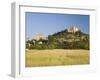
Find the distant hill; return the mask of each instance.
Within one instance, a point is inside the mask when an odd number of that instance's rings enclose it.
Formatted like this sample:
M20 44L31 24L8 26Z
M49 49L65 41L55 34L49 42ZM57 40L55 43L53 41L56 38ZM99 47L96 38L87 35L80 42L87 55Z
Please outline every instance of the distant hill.
M49 35L48 38L48 42L49 40L50 44L59 44L57 46L59 47L60 45L60 48L64 48L64 49L68 48L69 49L74 49L72 48L77 49L77 48L82 49L89 49L89 34L84 33L80 31L75 32L75 33L70 32L69 33L67 29L64 30L53 34L54 35Z
M84 33L80 30L74 31L73 30L77 28L71 28L72 32L70 31L68 30L70 29L66 29L62 31L58 32L48 36L47 39L48 40L45 40L41 39L37 41L35 40L35 43L32 43L33 40L34 42L34 39L30 41L31 43L31 45L32 47L30 48L35 49L89 49L89 34ZM40 43L42 44L39 44Z

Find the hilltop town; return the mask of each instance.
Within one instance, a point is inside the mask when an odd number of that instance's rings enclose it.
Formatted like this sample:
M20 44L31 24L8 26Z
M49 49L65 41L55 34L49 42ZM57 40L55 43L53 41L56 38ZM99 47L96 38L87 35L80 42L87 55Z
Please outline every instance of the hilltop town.
M47 36L46 38L43 33L38 33L32 38L37 41L38 41L42 39L43 40L47 40ZM74 27L69 28L66 30L70 33L75 33L80 31L80 29L74 26Z
M34 36L32 40L30 40L26 41L26 48L31 49L53 49L57 48L58 50L58 48L65 49L74 49L72 48L77 49L89 49L89 34L83 33L79 28L75 27L71 27L71 28L66 29L59 32L55 33L51 35L48 35L48 37L45 37L43 33L38 33Z

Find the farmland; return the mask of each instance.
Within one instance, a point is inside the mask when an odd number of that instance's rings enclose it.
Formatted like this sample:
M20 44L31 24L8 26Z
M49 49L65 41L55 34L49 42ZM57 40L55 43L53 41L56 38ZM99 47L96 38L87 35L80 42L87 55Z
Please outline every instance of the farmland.
M24 66L28 67L32 67L47 66L53 66L68 65L76 65L85 64L89 64L89 50L77 49L49 49L43 50L33 49L31 50L27 49L26 52L26 60L25 58L26 65Z

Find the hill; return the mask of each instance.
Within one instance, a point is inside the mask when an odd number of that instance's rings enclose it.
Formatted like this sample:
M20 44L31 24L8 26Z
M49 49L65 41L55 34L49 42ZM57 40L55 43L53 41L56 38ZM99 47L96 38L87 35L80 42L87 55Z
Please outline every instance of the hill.
M55 33L51 35L48 35L47 39L44 39L40 38L40 40L36 41L38 40L31 39L33 40L28 40L26 43L27 46L26 47L30 49L89 49L89 34L83 33L83 32L79 30L75 32L76 31L72 32L69 32L68 29L65 29L65 30Z

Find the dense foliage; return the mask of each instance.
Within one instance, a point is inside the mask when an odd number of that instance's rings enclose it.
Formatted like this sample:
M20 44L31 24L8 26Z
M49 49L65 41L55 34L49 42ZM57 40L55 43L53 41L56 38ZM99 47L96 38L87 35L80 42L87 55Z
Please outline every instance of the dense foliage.
M41 39L37 41L33 39L31 40L26 41L26 48L31 49L89 49L89 35L84 33L80 31L79 31L75 33L71 33L66 30L68 29L64 30L60 32L54 33L53 35L49 35L47 38L47 40L45 40Z

